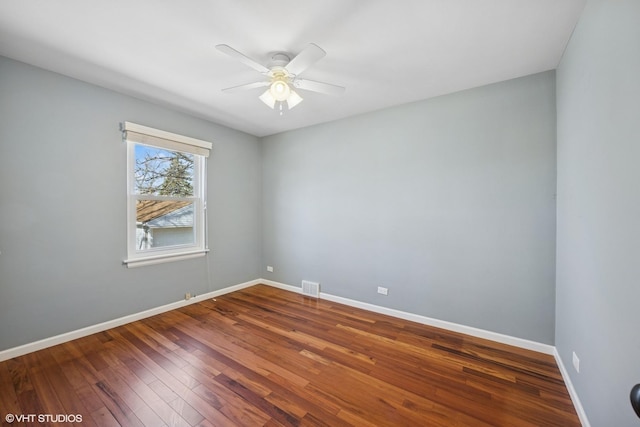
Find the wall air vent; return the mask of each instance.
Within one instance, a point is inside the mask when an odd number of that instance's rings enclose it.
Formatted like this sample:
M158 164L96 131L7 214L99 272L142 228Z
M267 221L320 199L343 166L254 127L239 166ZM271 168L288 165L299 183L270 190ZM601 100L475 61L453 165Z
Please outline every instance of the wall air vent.
M314 297L315 298L319 298L319 288L320 284L319 283L303 280L302 283L302 294L306 296Z

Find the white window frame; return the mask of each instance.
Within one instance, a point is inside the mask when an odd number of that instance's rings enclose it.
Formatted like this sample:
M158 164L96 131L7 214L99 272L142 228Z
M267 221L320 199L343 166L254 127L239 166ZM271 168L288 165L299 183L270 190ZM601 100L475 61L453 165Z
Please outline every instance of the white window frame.
M206 163L212 143L128 122L124 122L122 127L124 139L127 145L127 258L123 263L129 267L137 267L204 256L208 251L206 235ZM193 196L185 197L159 196L135 193L135 145L144 145L152 147L193 154L194 158L194 167ZM194 207L194 243L146 249L138 249L136 243L136 232L137 226L136 205L138 200L164 200L187 201L192 202Z

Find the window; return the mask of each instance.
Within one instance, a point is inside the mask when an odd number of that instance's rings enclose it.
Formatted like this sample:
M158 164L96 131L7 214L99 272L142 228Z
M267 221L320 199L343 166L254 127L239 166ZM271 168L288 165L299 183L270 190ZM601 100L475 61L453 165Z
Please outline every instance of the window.
M205 164L211 147L211 143L131 123L125 122L123 129L127 144L128 230L128 259L124 262L130 267L147 265L156 263L201 256L207 252L205 233L206 202L205 179L206 168Z

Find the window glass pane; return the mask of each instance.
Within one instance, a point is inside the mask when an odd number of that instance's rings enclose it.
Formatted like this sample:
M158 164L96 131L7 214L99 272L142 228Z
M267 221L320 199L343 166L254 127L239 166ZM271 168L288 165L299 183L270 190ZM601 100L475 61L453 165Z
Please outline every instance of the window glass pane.
M159 148L135 144L135 169L134 174L135 178L134 189L134 194L144 194L166 196L177 196L181 197L194 195L193 183L194 179L194 155L189 153L177 152Z
M194 223L194 203L185 201L153 200L143 200L136 201L136 250L143 250L162 247L192 244L195 244Z

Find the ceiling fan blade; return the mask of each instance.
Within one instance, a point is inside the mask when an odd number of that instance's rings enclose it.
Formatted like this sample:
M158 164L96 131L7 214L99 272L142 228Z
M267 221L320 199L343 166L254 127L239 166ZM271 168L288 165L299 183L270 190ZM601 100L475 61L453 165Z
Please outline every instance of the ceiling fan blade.
M326 94L333 95L340 95L345 92L346 88L344 87L326 83L303 79L298 79L294 81L294 87L305 90Z
M241 91L253 89L267 86L271 83L268 81L258 81L260 82L255 82L241 85L222 89L223 92L228 93L233 93Z
M215 47L220 51L238 60L244 64L250 67L263 74L266 74L270 72L268 68L262 65L238 51L229 46L225 44L220 44Z
M310 43L295 57L284 67L288 73L294 76L298 75L303 72L320 59L326 55L326 52L318 46L312 43Z

